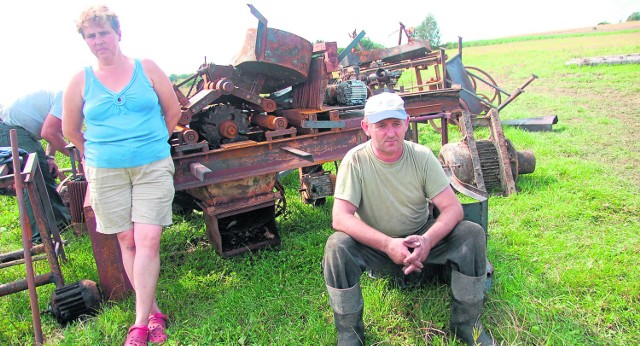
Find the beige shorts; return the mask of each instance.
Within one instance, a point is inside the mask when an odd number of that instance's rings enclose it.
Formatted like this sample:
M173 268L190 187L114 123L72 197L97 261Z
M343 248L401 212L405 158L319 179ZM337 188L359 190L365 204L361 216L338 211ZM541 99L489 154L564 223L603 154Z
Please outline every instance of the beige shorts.
M134 223L141 223L167 226L172 224L172 203L174 196L173 174L175 170L173 160L169 157L142 166L127 168L97 168L87 167L85 172L90 191L90 202L95 214L98 233L113 234L132 229Z

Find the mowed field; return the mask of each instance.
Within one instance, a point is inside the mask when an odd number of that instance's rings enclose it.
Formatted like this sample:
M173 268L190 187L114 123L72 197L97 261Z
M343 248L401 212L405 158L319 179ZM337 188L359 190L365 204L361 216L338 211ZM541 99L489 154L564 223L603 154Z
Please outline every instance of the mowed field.
M557 114L558 122L551 132L528 132L505 126L505 134L518 150L532 150L536 157L536 171L518 178L518 193L507 197L493 196L489 199L488 256L496 271L494 283L485 303L484 325L502 345L636 345L640 340L640 168L640 148L638 130L640 123L640 65L565 66L565 62L573 58L638 53L640 49L640 28L625 28L621 31L596 30L518 38L515 42L463 48L463 63L486 70L506 92L513 92L532 74L539 76L522 94L499 114L503 120ZM174 216L174 225L166 229L161 244L162 267L157 300L171 319L168 345L333 345L336 337L320 266L325 240L331 233L330 223L331 197L324 206L316 207L300 203L297 178L294 173L283 180L287 194L288 214L277 219L282 245L277 249L266 249L228 259L217 257L206 240L202 215ZM362 277L367 345L458 345L448 331L449 286L438 284L403 290L386 281ZM120 345L134 317L134 299L104 303L98 315L62 327L49 313L41 316L47 345ZM0 297L0 344L25 345L34 343L28 295L24 292ZM66 231L68 261L61 265L68 284L85 278L99 282L88 236L78 237ZM0 253L20 249L20 233L15 199L0 195ZM439 152L439 135L429 126L420 126L420 142ZM24 277L24 266L0 270L0 284ZM46 309L53 290L52 284L38 288L40 310ZM451 141L460 141L460 134L455 126L450 126ZM477 138L487 137L485 128L474 131ZM41 261L35 268L41 273L47 268Z

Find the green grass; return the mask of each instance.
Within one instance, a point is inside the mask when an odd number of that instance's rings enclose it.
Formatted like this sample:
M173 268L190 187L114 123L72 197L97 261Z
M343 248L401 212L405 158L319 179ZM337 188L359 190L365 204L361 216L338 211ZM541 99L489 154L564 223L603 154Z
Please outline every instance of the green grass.
M556 114L559 121L552 132L527 132L505 126L505 133L518 150L532 150L536 156L536 171L518 178L518 193L508 197L492 196L489 200L489 232L488 255L496 270L496 279L485 306L484 325L504 345L637 345L640 333L640 269L637 262L640 255L640 150L637 132L640 116L640 65L566 67L565 62L576 57L631 53L640 51L640 31L590 35L571 35L464 48L464 64L485 69L505 90L514 91L533 73L539 76L522 95L500 113L502 120ZM165 231L161 246L162 268L158 291L159 304L171 318L168 345L290 345L295 344L334 345L336 336L320 267L325 239L331 234L330 219L331 197L325 206L313 207L300 202L296 175L285 178L289 214L277 220L282 243L279 249L266 249L223 260L207 244L202 216L197 213L189 217L174 216L174 224ZM415 289L400 290L387 281L362 277L367 344L404 345L455 345L448 331L449 287L435 284ZM42 316L45 336L49 345L86 345L121 344L134 316L134 300L105 303L97 316L61 327L49 313ZM33 343L28 295L25 291L0 298L0 344L22 345ZM61 266L68 283L83 279L98 281L88 236L77 237L66 232L68 261ZM5 252L21 247L15 199L2 197L0 205L0 251ZM420 126L420 140L438 152L440 136L428 125ZM0 270L0 283L25 276L23 266ZM53 285L38 287L40 309L46 309L53 290ZM460 141L459 131L451 125L451 141ZM476 138L486 138L487 130L477 129ZM46 271L45 263L38 262L37 271Z
M541 40L548 40L564 38L573 38L587 36L596 36L617 35L625 33L638 33L640 30L635 29L627 30L601 32L596 31L587 33L575 33L553 34L532 35L511 37L485 40L478 40L466 42L463 41L463 48L466 48L482 46L491 46L503 44L508 44L518 42ZM457 49L458 43L457 41L444 44L447 49Z

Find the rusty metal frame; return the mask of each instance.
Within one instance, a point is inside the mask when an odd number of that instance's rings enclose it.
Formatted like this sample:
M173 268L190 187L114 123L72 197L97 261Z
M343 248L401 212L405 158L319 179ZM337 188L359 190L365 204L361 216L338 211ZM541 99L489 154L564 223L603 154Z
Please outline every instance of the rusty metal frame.
M194 188L277 172L338 160L342 158L349 149L366 140L366 136L360 127L299 136L291 138L283 138L262 142L249 141L237 143L233 146L173 157L176 170L174 177L174 184L177 191ZM205 172L198 174L191 173L192 168L204 166Z
M16 265L24 263L26 267L26 278L9 283L0 285L0 296L16 293L28 289L31 309L35 340L36 344L42 344L44 340L42 329L36 287L52 283L58 288L64 286L64 280L58 260L58 256L65 260L63 245L55 221L52 208L46 191L41 169L38 162L37 154L33 153L27 157L23 171L0 177L0 187L14 185L19 209L22 238L23 252L22 257L13 252L2 257L11 263L5 262L6 266ZM26 204L24 196L25 190L28 194L30 202L43 243L41 247L34 248L32 242L32 230L26 210ZM14 170L20 171L21 164L18 149L17 133L15 129L10 129L10 138ZM50 271L44 274L36 275L33 265L34 260L46 258L49 263ZM40 252L43 247L46 256L33 257L33 255Z

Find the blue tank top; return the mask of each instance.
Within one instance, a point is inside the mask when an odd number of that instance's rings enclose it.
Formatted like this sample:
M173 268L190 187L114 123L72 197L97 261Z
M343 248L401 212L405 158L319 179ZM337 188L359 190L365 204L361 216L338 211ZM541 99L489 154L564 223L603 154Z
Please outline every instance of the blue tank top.
M103 85L96 77L91 67L85 67L85 73L84 104L83 109L86 127L85 136L85 161L88 166L99 168L126 168L144 165L168 157L170 153L170 146L168 142L168 133L157 95L144 73L140 60L136 58L133 75L128 84L119 92L113 92Z

